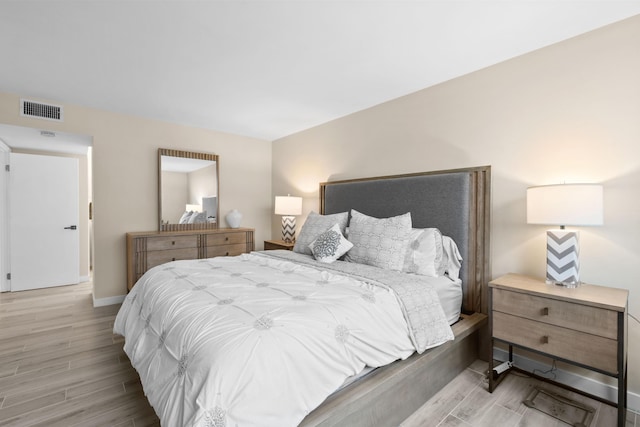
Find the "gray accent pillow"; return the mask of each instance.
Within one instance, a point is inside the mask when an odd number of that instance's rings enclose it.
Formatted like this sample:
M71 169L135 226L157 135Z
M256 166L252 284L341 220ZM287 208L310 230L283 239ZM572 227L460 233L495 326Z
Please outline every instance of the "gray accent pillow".
M368 216L352 209L348 238L355 245L345 256L346 261L376 266L382 268L392 270L402 270L412 226L410 213L388 218L381 219Z
M312 211L309 214L295 242L293 250L295 252L309 255L313 255L309 245L321 234L328 230L335 224L339 224L341 233L344 234L348 219L348 212L339 213L328 215L321 215Z
M321 262L328 263L333 262L350 250L354 245L344 237L341 232L339 224L336 223L333 227L323 233L311 243L310 248L315 259Z

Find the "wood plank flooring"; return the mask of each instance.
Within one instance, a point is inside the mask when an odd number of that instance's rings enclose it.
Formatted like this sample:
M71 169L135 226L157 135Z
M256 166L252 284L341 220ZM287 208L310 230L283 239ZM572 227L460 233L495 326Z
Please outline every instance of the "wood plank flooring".
M104 426L125 427L158 426L159 422L143 393L139 378L122 349L123 339L111 332L119 305L93 308L90 282L78 285L0 294L0 426ZM563 424L548 416L520 404L536 380L510 374L492 395L487 392L483 373L487 364L478 360L403 423L402 427L446 426L537 427L558 427ZM591 427L615 426L615 408L577 395L576 400L582 399L598 410ZM626 427L640 427L640 421L630 411Z
M123 339L111 332L119 305L93 308L90 282L78 285L0 294L0 426L159 426L159 421L143 394L138 376L122 349Z
M491 395L488 391L488 385L484 373L488 368L487 362L477 360L411 416L401 424L401 427L422 427L427 426L450 427L565 427L567 424L537 410L526 407L522 402L527 397L535 386L539 386L547 390L556 392L568 398L594 408L596 412L589 427L616 427L617 411L615 407L517 373L510 373ZM626 427L640 427L640 417L628 410Z

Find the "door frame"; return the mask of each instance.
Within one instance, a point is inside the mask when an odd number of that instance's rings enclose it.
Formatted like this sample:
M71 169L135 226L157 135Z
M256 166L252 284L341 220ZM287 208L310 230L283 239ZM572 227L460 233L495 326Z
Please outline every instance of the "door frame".
M9 153L14 151L18 152L58 156L67 156L80 157L82 166L80 178L81 186L80 213L80 222L78 226L84 234L81 234L81 265L85 266L84 253L88 259L88 269L85 274L83 266L80 277L81 282L93 280L93 271L95 264L95 260L93 248L93 221L88 219L88 224L83 223L84 217L89 219L89 204L93 199L92 157L93 137L89 135L59 131L55 131L56 138L44 138L40 127L13 125L0 122L0 164L4 158L5 154L9 163ZM4 237L0 239L0 292L11 291L11 282L5 278L10 271L10 259L11 243L8 239L10 234L9 207L9 175L0 170L4 174L0 180L0 236ZM84 193L83 185L85 185L88 198L85 204Z
M10 281L7 277L9 272L10 240L8 195L9 193L9 174L5 171L6 167L9 163L10 148L0 138L0 167L2 168L0 178L0 292L11 291Z

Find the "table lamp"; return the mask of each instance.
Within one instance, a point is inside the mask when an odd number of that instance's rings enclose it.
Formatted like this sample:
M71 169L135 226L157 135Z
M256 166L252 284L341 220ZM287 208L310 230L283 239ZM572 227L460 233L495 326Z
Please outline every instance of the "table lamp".
M291 243L295 241L296 220L295 215L300 215L302 211L302 197L293 197L289 195L287 196L275 196L275 215L282 215L282 240L288 243Z
M569 287L576 287L580 285L579 272L579 232L565 230L565 225L582 226L603 225L603 186L598 184L561 184L557 185L535 186L527 189L527 223L557 225L560 229L547 230L547 252L546 283Z

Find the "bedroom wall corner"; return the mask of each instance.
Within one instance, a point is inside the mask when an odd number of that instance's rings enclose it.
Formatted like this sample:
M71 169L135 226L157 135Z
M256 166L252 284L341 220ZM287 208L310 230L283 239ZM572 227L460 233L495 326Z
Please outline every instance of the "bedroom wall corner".
M117 301L119 297L126 294L125 232L156 230L158 221L157 182L157 148L166 148L213 153L220 155L220 214L222 218L234 208L243 212L242 226L255 229L256 248L260 249L262 240L270 238L271 184L271 142L258 139L131 116L64 103L64 100L31 99L65 105L65 122L53 122L19 116L20 95L0 92L0 116L5 124L88 135L93 137L92 164L94 217L93 221L94 251L94 299L98 301Z
M318 182L325 181L489 165L492 169L492 221L491 244L493 278L512 271L542 277L545 270L545 226L526 225L526 190L527 186L567 182L599 182L605 185L605 224L601 227L581 228L581 276L585 282L630 289L629 311L640 319L640 279L636 266L640 264L640 200L637 196L640 185L640 78L640 54L640 16L636 16L568 40L280 139L273 142L273 191L276 196L295 187L303 198L303 216L297 220L300 227L309 211L319 209ZM640 324L629 318L629 391L640 395ZM280 223L273 219L272 234L277 235Z

